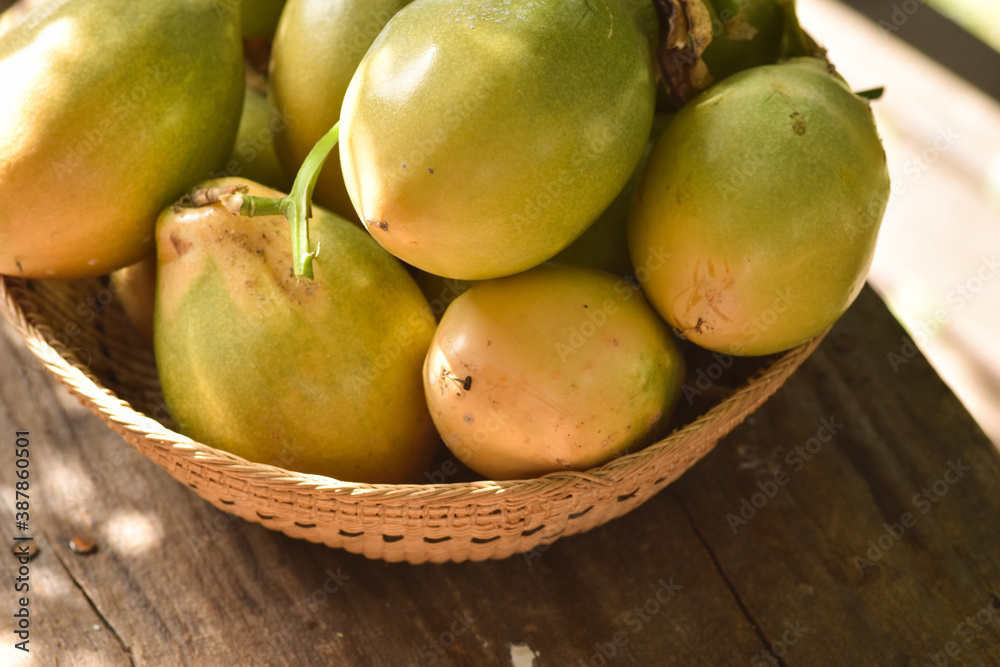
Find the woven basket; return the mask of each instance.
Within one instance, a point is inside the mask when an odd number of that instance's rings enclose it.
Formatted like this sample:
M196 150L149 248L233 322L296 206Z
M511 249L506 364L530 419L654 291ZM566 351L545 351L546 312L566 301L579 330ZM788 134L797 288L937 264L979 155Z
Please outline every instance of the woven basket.
M40 361L86 405L126 441L220 510L296 537L388 561L435 562L503 558L553 542L560 537L588 530L637 507L679 476L713 448L718 441L764 402L820 343L822 335L782 355L756 362L759 366L737 379L738 385L714 398L701 416L687 414L666 439L587 472L559 472L527 480L398 485L349 483L251 462L194 441L170 429L151 352L132 329L106 280L62 281L29 280L0 276L0 307Z

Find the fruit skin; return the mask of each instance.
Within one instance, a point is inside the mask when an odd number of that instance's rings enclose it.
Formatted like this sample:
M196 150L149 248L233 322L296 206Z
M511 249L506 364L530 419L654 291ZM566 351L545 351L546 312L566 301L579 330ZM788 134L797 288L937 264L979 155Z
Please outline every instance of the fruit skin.
M292 178L286 174L277 157L274 143L277 136L288 130L288 119L282 116L268 104L265 91L252 86L248 84L246 88L243 110L237 136L223 174L212 174L213 179L228 176L238 176L283 191L289 191L292 185Z
M648 159L656 140L669 122L672 114L657 114L654 118L653 127L645 149L639 162L626 184L610 205L584 233L554 257L553 262L593 268L623 276L631 275L633 271L627 240L627 227L630 208L639 184L642 179Z
M272 39L275 33L285 4L285 0L228 0L230 2L238 2L241 19L241 27L242 35L247 38L255 38ZM226 0L216 0L221 3L228 1Z
M275 145L280 161L287 173L294 175L316 142L339 120L344 96L353 75L368 48L385 25L410 0L288 0L275 35L269 70L270 103L274 112L286 115L290 120L288 130L275 136ZM337 151L332 152L319 175L314 193L314 201L349 219L355 219L357 215L345 187Z
M157 260L154 252L138 262L112 272L109 277L111 291L120 302L127 318L136 330L148 344L152 347Z
M549 259L584 232L622 189L641 155L652 124L655 90L650 38L633 21L632 9L612 0L579 0L545 3L527 1L468 3L458 0L416 1L399 12L378 36L350 82L341 115L340 157L348 192L361 220L383 247L410 264L441 277L475 280L517 273Z
M828 70L825 61L803 58L740 72L713 86L687 104L671 122L654 149L629 220L629 243L634 265L649 269L642 289L662 316L694 343L711 350L746 356L764 355L788 349L824 331L846 310L863 286L873 256L879 225L889 197L889 179L884 151L867 101L853 94L841 78Z
M453 301L440 322L424 366L424 390L437 429L452 452L467 466L490 479L527 478L558 470L584 470L605 462L658 436L677 400L684 375L683 362L668 329L631 284L606 272L548 263L518 275L479 282Z
M412 273L416 282L427 299L433 313L438 321L441 318L449 305L460 295L466 291L475 283L470 281L463 281L441 277L413 268Z
M214 0L159 0L140 3L122 0L80 0L70 3L40 7L46 18L36 22L26 16L16 39L0 41L0 79L5 86L0 105L0 273L33 277L72 278L101 275L134 262L153 251L153 228L159 210L224 162L236 134L243 97L243 62L237 13L217 11Z
M712 39L702 56L710 74L716 82L738 71L762 65L776 63L783 55L782 37L786 21L786 11L782 5L794 4L793 0L715 0L714 4L706 2L712 22Z
M315 206L310 223L312 238L321 245L313 282L291 277L291 247L288 222L282 217L236 218L217 204L206 207L164 211L157 226L158 273L154 336L156 363L169 412L183 434L254 461L350 481L398 483L416 481L427 466L438 443L422 394L421 368L435 322L425 299L403 267L357 226ZM212 185L247 184L251 194L276 197L281 194L243 179L221 179Z

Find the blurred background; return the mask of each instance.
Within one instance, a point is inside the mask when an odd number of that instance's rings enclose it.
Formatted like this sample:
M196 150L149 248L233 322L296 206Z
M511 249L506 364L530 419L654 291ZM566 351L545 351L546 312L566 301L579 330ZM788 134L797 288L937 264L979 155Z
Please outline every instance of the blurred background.
M1000 2L996 0L797 0L801 24L827 49L831 60L856 91L885 86L885 95L873 105L889 158L893 189L869 280L911 335L895 349L885 351L886 363L898 370L914 355L914 341L992 439L1000 447L1000 173ZM11 0L0 0L0 11L12 4Z
M885 85L885 95L873 105L887 149L893 188L869 282L884 298L920 348L996 444L1000 444L1000 157L1000 4L996 0L798 0L801 23L829 52L830 58L857 91ZM899 349L886 351L886 362L898 369L906 362L907 345L902 340Z
M995 49L1000 48L1000 4L989 0L931 0L928 4L988 44Z

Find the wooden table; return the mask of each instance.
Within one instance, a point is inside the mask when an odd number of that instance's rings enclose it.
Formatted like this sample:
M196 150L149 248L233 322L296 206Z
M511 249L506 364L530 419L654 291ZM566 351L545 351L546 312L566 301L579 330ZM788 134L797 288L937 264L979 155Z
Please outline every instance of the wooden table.
M568 537L543 550L495 562L413 566L380 562L285 537L220 513L129 447L40 370L6 322L0 340L0 534L9 545L14 534L15 430L30 430L31 527L40 552L29 563L30 655L38 665L412 665L851 665L1000 664L1000 455L906 337L875 293L867 289L818 350L768 403L674 484L629 515L582 535ZM0 664L21 664L11 627L17 560L6 556L0 569ZM83 555L70 548L73 538L95 539L96 551Z

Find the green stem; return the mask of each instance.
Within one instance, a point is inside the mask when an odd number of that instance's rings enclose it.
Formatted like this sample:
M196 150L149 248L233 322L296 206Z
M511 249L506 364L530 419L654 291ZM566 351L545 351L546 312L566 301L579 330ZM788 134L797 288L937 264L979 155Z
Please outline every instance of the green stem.
M242 193L228 194L227 208L244 216L284 215L290 224L292 241L293 267L295 276L304 276L310 279L314 277L312 263L319 251L318 246L315 252L311 249L308 231L308 220L311 215L311 198L320 172L329 154L339 142L339 121L316 144L307 156L297 174L289 195L280 199L255 196Z
M240 198L241 202L239 213L244 216L251 217L260 216L279 215L283 214L282 205L284 198L278 199L242 194Z
M339 121L316 144L307 156L296 176L290 194L280 202L280 211L290 221L293 250L293 266L295 275L313 278L312 262L319 249L313 252L309 242L307 221L311 214L311 197L317 181L319 173L329 154L339 141Z

